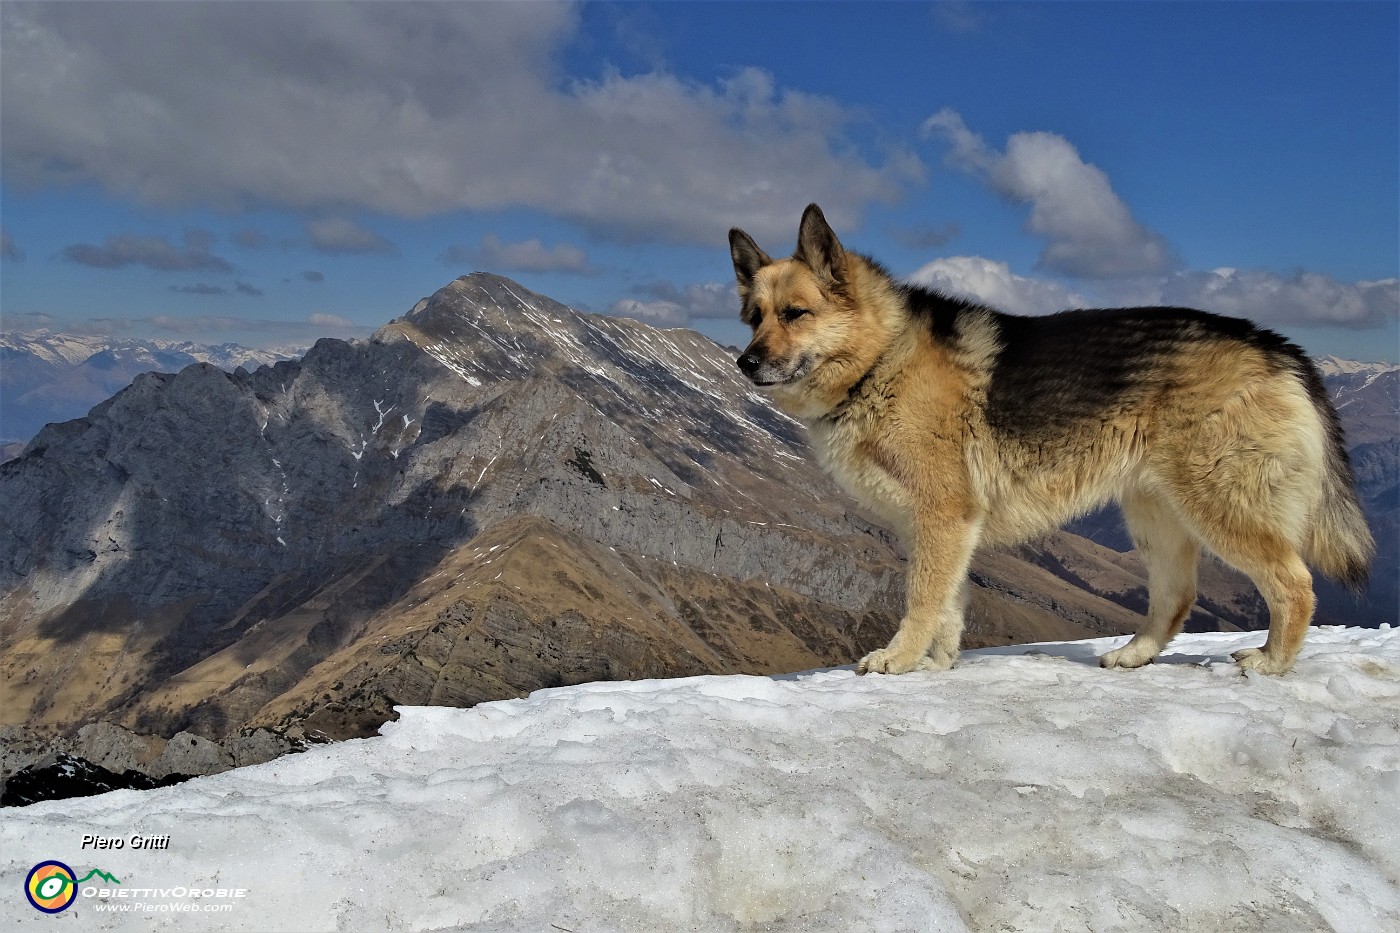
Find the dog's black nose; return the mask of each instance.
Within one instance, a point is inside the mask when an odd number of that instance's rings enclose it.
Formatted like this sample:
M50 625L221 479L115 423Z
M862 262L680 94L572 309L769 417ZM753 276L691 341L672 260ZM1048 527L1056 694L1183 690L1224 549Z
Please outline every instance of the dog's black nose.
M756 355L746 352L738 358L737 363L738 367L747 375L751 375L757 370L760 365L760 361Z

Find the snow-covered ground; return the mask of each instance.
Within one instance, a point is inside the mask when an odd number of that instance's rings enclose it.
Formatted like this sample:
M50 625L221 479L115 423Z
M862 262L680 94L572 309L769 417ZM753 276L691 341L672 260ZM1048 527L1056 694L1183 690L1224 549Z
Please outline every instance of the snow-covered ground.
M0 811L0 917L26 929L658 931L689 930L1400 930L1400 630L1313 629L1294 673L1278 679L1239 674L1227 653L1262 641L1263 633L1182 636L1159 663L1138 671L1101 671L1092 659L1122 639L971 652L951 673L858 677L843 669L776 678L735 676L577 686L464 710L410 707L376 739L348 742L160 790L111 794ZM88 879L72 907L55 917L38 913L21 896L26 873L46 858L63 861L80 876L101 868L122 885ZM82 835L170 837L168 850L83 850Z

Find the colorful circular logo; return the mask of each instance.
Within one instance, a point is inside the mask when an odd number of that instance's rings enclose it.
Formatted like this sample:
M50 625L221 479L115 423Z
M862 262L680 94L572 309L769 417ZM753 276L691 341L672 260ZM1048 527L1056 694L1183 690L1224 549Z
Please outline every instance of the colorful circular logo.
M32 868L26 877L25 886L26 896L33 907L42 912L53 914L63 911L71 905L77 894L75 875L72 869L64 863L51 860L40 863Z

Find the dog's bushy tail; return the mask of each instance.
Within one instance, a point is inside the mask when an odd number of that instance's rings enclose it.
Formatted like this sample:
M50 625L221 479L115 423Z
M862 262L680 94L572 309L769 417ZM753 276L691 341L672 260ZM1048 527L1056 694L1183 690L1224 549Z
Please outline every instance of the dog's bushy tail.
M1317 371L1308 360L1304 379L1325 434L1326 457L1322 485L1322 495L1305 550L1305 559L1328 577L1344 584L1354 593L1359 593L1367 582L1375 545L1356 494L1354 476L1345 446L1342 428Z

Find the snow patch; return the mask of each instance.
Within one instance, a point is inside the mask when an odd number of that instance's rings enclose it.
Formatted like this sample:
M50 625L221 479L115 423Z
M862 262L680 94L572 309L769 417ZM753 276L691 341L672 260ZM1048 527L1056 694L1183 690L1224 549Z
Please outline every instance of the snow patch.
M388 414L394 410L395 406L391 406L386 409L382 408L384 400L373 400L374 408L378 416L378 420L371 430L371 435L376 435L382 426Z
M337 929L800 930L1395 930L1400 914L1400 631L1314 628L1293 673L1279 679L1240 675L1227 653L1263 639L1263 633L1182 635L1158 663L1138 671L1102 671L1093 662L1122 638L972 651L949 673L856 677L848 668L767 677L729 676L579 685L468 709L408 708L375 739L340 743L153 792L127 791L8 810L0 828L0 889L18 890L29 867L46 857L79 861L80 834L170 833L178 843L159 853L124 851L103 864L125 882L238 885L250 892L233 914L161 915L169 929ZM93 929L147 929L148 914L97 912L81 901L71 915Z

